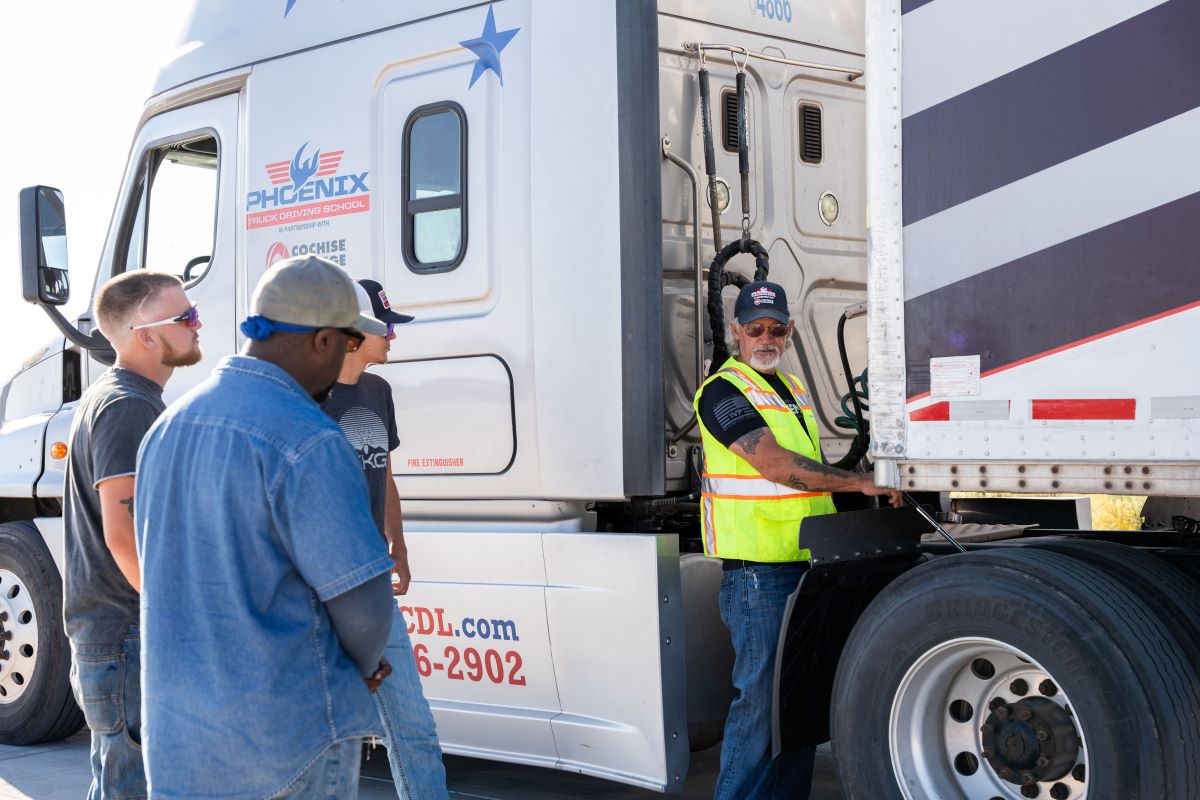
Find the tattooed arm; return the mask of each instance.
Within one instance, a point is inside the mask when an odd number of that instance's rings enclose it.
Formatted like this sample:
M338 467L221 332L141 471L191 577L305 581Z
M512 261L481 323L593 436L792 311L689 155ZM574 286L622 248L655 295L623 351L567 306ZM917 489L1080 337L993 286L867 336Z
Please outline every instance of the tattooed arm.
M887 495L894 506L900 504L899 491L876 487L870 475L847 471L823 464L781 447L769 429L764 427L746 433L730 446L731 451L745 460L766 478L774 482L788 486L800 492L860 492L869 496Z
M140 580L134 528L133 505L135 479L131 474L103 480L98 486L101 509L101 516L105 542L117 566L133 588L140 593Z

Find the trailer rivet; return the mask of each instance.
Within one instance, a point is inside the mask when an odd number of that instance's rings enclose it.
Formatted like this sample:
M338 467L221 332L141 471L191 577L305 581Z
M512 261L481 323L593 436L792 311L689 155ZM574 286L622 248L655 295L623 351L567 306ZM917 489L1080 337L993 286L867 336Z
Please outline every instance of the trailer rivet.
M1150 468L1147 466L1143 466L1142 470L1142 474L1146 475L1150 474Z
M1132 489L1134 484L1130 481L1126 481L1124 487L1127 489Z
M1104 484L1104 488L1107 489L1111 489L1112 487L1112 483L1108 481L1107 480Z
M1060 470L1059 466L1056 465L1051 467L1051 473L1054 474L1058 474Z
M1051 482L1053 483L1051 484L1052 488L1057 488L1060 486L1060 482L1056 480Z
M1112 472L1112 467L1110 466L1106 466L1103 471L1105 475L1110 475Z
M1018 473L1023 474L1026 472L1026 466L1021 464L1018 468Z
M958 470L957 466L952 466L950 470L951 474L957 474Z
M1132 472L1132 467L1130 466L1125 466L1124 469L1125 474L1131 474Z
M982 465L978 468L981 474L986 474L987 470L987 467Z
M987 480L980 480L979 484L981 488L986 488L987 486Z
M1025 487L1027 482L1023 479L1019 481L1019 486L1021 487Z
M1147 482L1149 481L1143 483L1143 489L1146 490L1150 490L1152 486L1151 482Z

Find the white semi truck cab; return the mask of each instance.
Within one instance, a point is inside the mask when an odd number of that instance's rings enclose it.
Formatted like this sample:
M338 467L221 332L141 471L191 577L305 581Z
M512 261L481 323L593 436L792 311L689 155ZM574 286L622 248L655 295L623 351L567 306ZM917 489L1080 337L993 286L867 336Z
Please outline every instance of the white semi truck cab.
M415 316L377 372L391 383L402 435L393 462L415 581L400 605L445 752L580 772L667 792L681 788L691 752L717 744L732 693L730 640L716 613L720 563L703 555L699 529L702 461L691 398L725 354L724 324L739 286L764 276L786 287L797 329L781 367L802 377L814 398L825 458L909 493L961 541L942 540L922 514L836 497L841 514L806 520L796 534L814 556L779 635L774 745L832 740L847 798L1200 797L1200 522L1200 348L1199 211L1200 16L1190 1L998 6L958 0L625 0L369 3L281 0L251 4L198 3L178 53L163 69L138 126L95 281L142 267L179 274L203 318L204 361L172 376L168 402L205 378L219 358L237 351L253 285L279 259L313 252L385 285L393 307ZM23 295L53 316L62 335L33 353L0 395L0 742L28 744L65 737L83 725L68 685L69 651L61 625L63 474L76 401L113 357L87 315L69 322L56 310L69 299L65 197L42 185L21 195ZM950 498L953 492L1148 494L1143 532L1089 531L1073 500Z

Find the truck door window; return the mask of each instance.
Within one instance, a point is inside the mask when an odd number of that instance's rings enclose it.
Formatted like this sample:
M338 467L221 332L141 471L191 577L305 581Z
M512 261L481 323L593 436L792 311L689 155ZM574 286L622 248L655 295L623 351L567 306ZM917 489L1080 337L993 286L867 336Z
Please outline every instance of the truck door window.
M146 268L176 274L188 285L198 282L209 269L215 236L218 178L218 144L216 138L210 135L162 146L147 154L135 217L130 226L123 263L125 270Z
M455 103L446 102L421 107L412 112L405 124L403 148L404 236L404 258L409 268L416 272L443 272L456 268L464 256L466 243L466 119L462 107Z

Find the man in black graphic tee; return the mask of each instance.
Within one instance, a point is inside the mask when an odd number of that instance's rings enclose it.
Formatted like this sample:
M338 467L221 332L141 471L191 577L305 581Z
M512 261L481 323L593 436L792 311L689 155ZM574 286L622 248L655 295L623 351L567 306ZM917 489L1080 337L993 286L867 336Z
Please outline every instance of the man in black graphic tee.
M337 421L361 460L376 525L388 544L393 561L393 595L406 595L411 580L404 537L399 493L392 476L390 454L399 444L391 387L384 378L364 371L373 364L386 364L396 326L414 318L393 311L381 284L366 279L358 281L359 309L387 324L386 336L367 335L355 352L347 352L339 378L321 408ZM393 675L374 694L385 731L384 739L398 797L426 800L448 800L444 768L434 720L423 693L404 617L397 610L385 655L393 667Z

